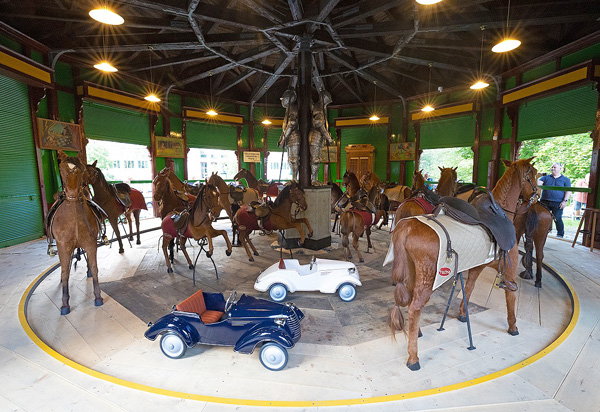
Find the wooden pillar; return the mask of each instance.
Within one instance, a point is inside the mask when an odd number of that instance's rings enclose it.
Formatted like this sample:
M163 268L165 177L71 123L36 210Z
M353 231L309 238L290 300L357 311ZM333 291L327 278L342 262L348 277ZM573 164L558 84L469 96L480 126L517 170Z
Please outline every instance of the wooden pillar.
M592 191L588 194L586 206L590 208L597 208L598 202L598 189L600 174L598 168L599 168L600 142L600 83L596 83L596 88L599 93L599 97L597 105L596 118L595 127L591 135L593 141L591 161L590 176L589 186Z
M298 178L299 182L302 187L307 187L311 186L311 166L309 140L309 135L312 124L311 108L312 98L312 53L310 49L311 38L307 37L303 37L300 41L299 62L298 68L299 72L298 77L298 91L297 95L298 107L298 116L300 140L299 161L299 169Z
M254 134L254 122L252 118L249 122L249 150L251 151L255 149ZM256 167L255 163L250 163L249 166L249 170L253 176L256 176Z
M268 158L270 154L267 149L268 145L267 127L264 127L263 130L263 150L262 150L264 154L263 165L263 170L262 177L266 182L267 178Z
M391 141L392 128L391 123L388 123L387 144L387 154L386 175L386 179L388 182L390 181L391 171L390 151Z
M422 151L420 149L420 127L421 123L420 121L416 121L413 123L413 127L415 131L415 156L416 154L415 163L415 171L419 171L420 156Z
M518 122L518 117L519 105L514 105L507 108L507 113L511 121L511 136L510 141L511 157L510 161L514 161L517 159L518 143L517 145Z
M408 132L409 114L406 108L406 116L403 115L402 130L402 135L401 142L406 143L408 140ZM407 161L401 161L399 165L399 178L398 183L401 185L405 185L406 181L406 173Z
M336 172L336 180L340 180L342 175L341 174L341 149L342 133L342 129L338 128L336 130L337 138L338 136L337 143L337 150L336 159L337 163Z
M43 164L41 156L40 141L37 119L37 112L39 104L46 94L46 89L29 86L28 90L29 92L29 105L32 127L35 151L36 159L36 164L38 175L38 185L40 193L41 204L43 213L43 216L47 216L49 208L46 198L44 177L43 172ZM44 226L44 232L47 230Z
M498 180L498 176L500 157L500 145L499 141L502 135L503 109L497 100L495 104L494 125L494 131L492 139L492 158L488 166L488 175L487 188L493 188Z
M480 149L481 130L482 114L482 108L481 99L479 99L476 105L476 122L474 142L472 149L474 155L473 160L473 164L472 183L478 184L479 155Z

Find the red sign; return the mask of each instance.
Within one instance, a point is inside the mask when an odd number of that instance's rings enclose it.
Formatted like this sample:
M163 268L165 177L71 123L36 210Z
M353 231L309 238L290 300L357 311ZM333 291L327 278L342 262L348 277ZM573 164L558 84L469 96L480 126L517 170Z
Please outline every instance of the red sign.
M444 267L439 270L439 275L442 276L447 276L451 274L452 273L451 269L447 267Z

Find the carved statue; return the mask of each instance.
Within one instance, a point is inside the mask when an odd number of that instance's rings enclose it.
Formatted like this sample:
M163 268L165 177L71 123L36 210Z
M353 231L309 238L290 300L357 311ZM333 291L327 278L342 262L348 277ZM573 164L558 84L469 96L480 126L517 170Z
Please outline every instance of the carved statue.
M331 95L326 91L321 91L319 94L319 102L311 104L312 114L312 127L310 131L309 137L311 164L311 181L312 185L321 185L322 183L318 181L318 173L322 148L326 142L330 145L336 144L335 143L328 130L327 111L327 105L331 103Z
M280 99L283 107L286 108L286 111L282 126L282 134L277 145L280 146L284 145L287 147L288 155L288 159L292 173L292 179L298 181L299 159L300 137L299 129L297 97L296 93L292 88L288 88Z

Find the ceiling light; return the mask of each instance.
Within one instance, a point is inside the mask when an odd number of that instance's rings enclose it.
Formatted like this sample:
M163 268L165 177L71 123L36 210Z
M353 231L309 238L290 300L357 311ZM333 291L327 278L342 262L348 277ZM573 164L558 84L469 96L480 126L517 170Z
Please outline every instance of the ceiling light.
M381 119L375 114L373 115L369 118L369 120L374 121L378 121Z
M148 96L144 97L144 99L150 102L157 103L161 101L160 97L159 99L155 94L149 94Z
M515 49L521 45L521 41L514 39L504 39L504 40L494 46L492 49L493 52L500 53L510 51Z
M416 0L417 3L424 5L430 5L438 3L442 1L443 0Z
M489 86L489 84L485 82L480 80L481 81L478 81L470 87L470 89L477 90L483 89Z
M102 23L112 25L120 25L124 23L124 19L119 15L105 8L95 9L90 11L89 14L93 19Z
M105 61L94 65L94 69L95 68L104 72L110 72L110 73L119 71L118 70L118 69L113 66L109 63Z
M432 106L428 104L429 105L427 105L421 109L424 112L430 112L436 110Z
M272 123L269 119L265 119L262 122L262 124L267 125L273 124Z
M208 115L211 116L217 116L218 114L215 110L211 109L205 113Z

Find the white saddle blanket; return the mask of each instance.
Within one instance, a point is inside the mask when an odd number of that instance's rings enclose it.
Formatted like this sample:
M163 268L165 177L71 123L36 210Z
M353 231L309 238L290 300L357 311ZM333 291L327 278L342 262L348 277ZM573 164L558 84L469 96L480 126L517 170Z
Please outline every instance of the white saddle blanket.
M446 229L450 237L452 249L458 253L458 273L492 261L495 255L494 244L485 230L480 225L469 225L461 223L443 214L443 210L436 218ZM410 217L416 219L432 228L437 233L439 240L439 249L436 276L433 287L433 291L454 276L456 254L449 259L447 257L447 237L440 225L424 216ZM390 247L387 255L384 261L384 265L393 260L393 242L390 242Z

